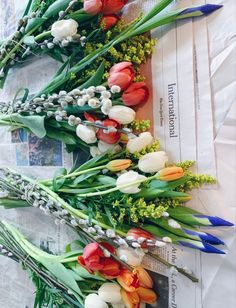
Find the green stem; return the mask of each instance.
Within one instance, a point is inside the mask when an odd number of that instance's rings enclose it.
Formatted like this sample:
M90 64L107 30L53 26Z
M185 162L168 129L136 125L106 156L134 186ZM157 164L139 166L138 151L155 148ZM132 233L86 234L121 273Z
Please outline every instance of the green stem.
M165 265L169 268L173 267L177 269L179 273L180 272L183 275L188 278L192 281L196 283L200 281L194 276L188 273L186 273L186 271L184 269L170 263L164 259L157 255L150 252L148 252L149 255L156 260Z
M73 177L79 176L80 175L85 174L92 171L100 170L106 168L106 165L101 165L103 166L99 166L88 169L75 172L67 174L68 175L61 175L57 177L59 179L64 178L62 179L67 179ZM51 179L47 179L39 182L43 184L48 184L52 182L52 180Z
M46 31L40 34L35 37L35 41L37 41L41 39L50 35L51 35L51 31Z
M78 256L73 257L67 258L60 260L60 263L66 263L73 262L78 260Z

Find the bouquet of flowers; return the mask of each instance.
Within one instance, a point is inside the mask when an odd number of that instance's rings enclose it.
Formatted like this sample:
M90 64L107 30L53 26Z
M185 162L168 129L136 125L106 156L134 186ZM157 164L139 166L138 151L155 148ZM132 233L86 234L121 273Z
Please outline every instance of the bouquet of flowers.
M142 303L147 303L151 304L155 302L157 298L156 293L152 290L153 286L153 282L147 271L143 267L139 266L131 267L124 262L120 261L116 254L116 249L107 242L92 242L86 245L86 237L83 241L79 240L67 245L67 252L61 255L54 255L41 250L28 241L18 230L6 222L0 222L0 254L4 256L8 257L21 264L24 270L27 270L30 278L36 286L36 291L34 307L80 307L91 308L95 305L101 308L107 308L112 305L114 307L124 307L125 304L128 307L138 306ZM78 249L71 249L73 244Z
M188 169L194 162L188 161L173 165L169 162L166 152L154 150L156 145L149 132L144 135L130 140L127 145L127 150L116 154L105 153L95 157L78 168L69 172L63 168L58 170L52 180L34 180L10 170L2 170L0 185L2 192L1 204L7 208L31 206L41 209L46 214L52 214L55 218L55 224L68 224L78 231L89 235L93 239L99 238L111 241L120 247L118 251L121 258L130 264L129 257L136 258L136 262L141 263L145 253L162 262L161 258L153 252L153 248L159 248L172 243L196 249L208 253L225 253L214 246L224 244L222 241L209 233L201 231L198 227L232 226L231 223L220 218L208 216L190 209L183 204L192 198L188 191L205 183L209 184L215 181L211 176L194 174ZM144 143L148 141L148 137L152 139L148 146L143 147ZM189 275L182 269L183 274Z
M151 53L154 41L143 34L159 26L181 19L209 14L221 6L215 5L207 5L177 10L159 14L173 0L163 0L157 3L148 14L139 17L127 25L120 21L114 28L107 30L115 24L104 21L105 27L97 29L97 24L101 13L107 14L103 17L108 20L108 14L116 12L122 8L127 1L118 1L114 4L110 1L84 1L84 8L80 9L81 3L57 0L39 6L29 5L27 10L38 10L37 16L27 20L26 32L13 48L7 51L6 55L0 64L3 68L14 52L20 48L23 41L29 42L33 40L35 47L35 41L42 39L49 35L54 43L46 41L46 45L50 52L65 53L68 47L63 47L63 40L70 41L68 35L72 37L72 47L67 52L67 59L49 84L36 94L29 95L29 89L24 89L24 95L19 97L22 89L17 92L12 102L4 102L0 104L0 124L9 126L13 129L22 128L29 130L41 138L46 136L50 138L62 140L67 146L67 150L71 151L78 147L84 150L88 149L88 145L95 144L97 140L109 140L109 144L114 144L121 140L122 133L128 134L122 126L132 123L135 118L135 112L129 107L147 102L148 96L148 90L139 73L139 65L146 62L147 58ZM86 35L82 45L73 41L73 37L77 35L78 29L73 25L81 18L86 20L80 26L85 28ZM44 25L47 31L37 34ZM90 111L95 117L88 116L85 112ZM91 15L95 20L95 25L90 21ZM59 45L55 47L55 38ZM58 17L60 21L55 21ZM94 27L93 31L90 27Z

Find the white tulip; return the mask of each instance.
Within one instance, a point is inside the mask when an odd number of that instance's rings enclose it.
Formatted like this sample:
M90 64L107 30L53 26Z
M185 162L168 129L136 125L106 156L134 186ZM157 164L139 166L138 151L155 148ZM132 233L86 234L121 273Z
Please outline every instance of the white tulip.
M121 174L118 178L116 182L116 186L118 187L121 192L130 194L134 194L140 192L139 184L130 185L130 186L124 188L120 187L127 184L130 184L137 181L146 179L146 177L132 170L125 173Z
M97 156L101 154L101 152L97 146L91 146L90 149L90 155L93 157Z
M130 247L125 248L121 247L120 246L117 250L117 253L120 259L126 262L128 265L136 267L137 266L141 265L143 258L145 254L143 251L141 254L141 249L139 253L136 252L136 250Z
M113 153L118 153L121 149L120 145L118 144L109 144L101 140L99 140L98 144L98 148L101 153L103 153L107 151L111 151Z
M95 143L97 141L96 134L96 133L93 127L85 126L86 125L79 124L76 129L76 135L81 139L88 144Z
M165 164L168 162L168 158L167 154L163 151L157 151L159 152L154 152L146 154L140 158L138 164L138 168L143 172L148 173L152 173L157 172L162 169L165 168Z
M58 40L61 41L64 39L65 39L74 35L77 33L78 24L75 20L71 19L67 19L69 20L60 20L53 23L51 30L51 35Z
M84 306L86 308L108 308L108 306L97 294L93 293L89 294L85 299Z
M118 284L114 283L104 283L98 290L98 296L104 301L109 303L114 304L120 303L122 299L121 294L121 288Z
M142 132L138 137L130 139L127 144L127 150L131 153L140 152L140 151L148 146L152 145L154 139L150 132Z
M117 121L118 123L123 124L128 124L134 121L136 114L134 110L128 107L119 105L118 105L111 107L108 114L109 118L110 118Z

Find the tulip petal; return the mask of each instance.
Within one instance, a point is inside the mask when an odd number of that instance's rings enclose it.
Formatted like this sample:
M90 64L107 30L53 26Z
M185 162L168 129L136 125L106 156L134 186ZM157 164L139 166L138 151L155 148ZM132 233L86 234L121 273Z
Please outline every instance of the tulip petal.
M139 307L139 303L140 303L139 297L137 292L127 292L126 290L122 289L121 292L122 298L124 302L126 307L129 308L137 308Z
M139 288L138 288L136 292L138 293L140 300L140 301L148 304L152 304L156 302L157 298L157 296L155 292L151 289L146 288L142 287L141 287Z

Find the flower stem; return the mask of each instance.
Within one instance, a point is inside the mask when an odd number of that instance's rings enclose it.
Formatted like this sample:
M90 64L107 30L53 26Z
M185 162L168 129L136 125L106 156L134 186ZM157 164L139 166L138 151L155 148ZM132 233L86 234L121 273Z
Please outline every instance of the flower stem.
M144 179L133 182L127 184L121 185L118 188L117 186L113 188L103 191L88 193L82 194L78 194L78 197L88 197L99 196L111 193L115 191L117 191L124 188L130 187L134 185L140 184L144 182L150 181L157 178L157 176L155 175Z
M51 35L51 31L46 31L40 34L35 37L35 41L37 41L41 39L50 35Z
M192 281L196 283L199 282L198 278L197 278L194 276L186 272L184 269L170 263L164 259L157 255L150 252L148 252L149 255L156 260L165 265L169 268L173 267L177 269L177 271Z

